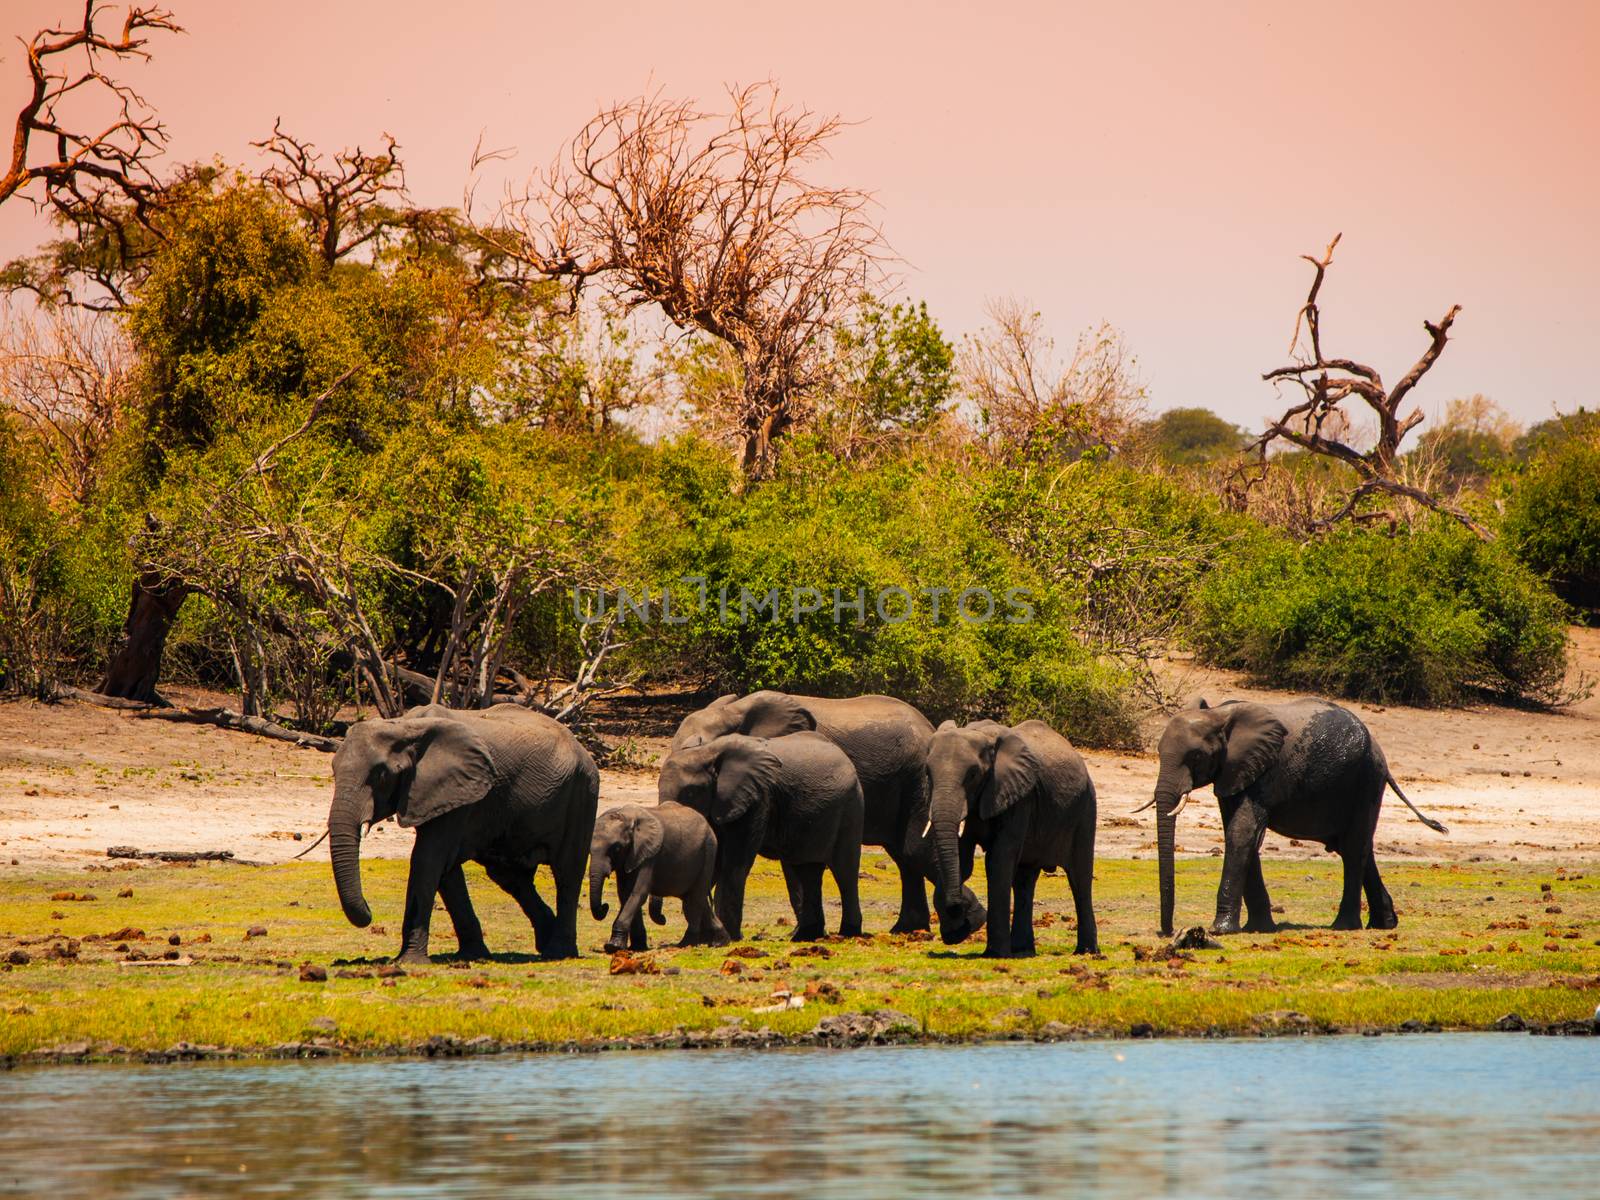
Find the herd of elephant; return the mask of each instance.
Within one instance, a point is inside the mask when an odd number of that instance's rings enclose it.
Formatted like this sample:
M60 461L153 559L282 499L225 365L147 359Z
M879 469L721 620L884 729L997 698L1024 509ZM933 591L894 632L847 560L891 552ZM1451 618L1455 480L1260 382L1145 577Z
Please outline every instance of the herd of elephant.
M564 725L516 704L463 712L436 705L354 725L335 757L329 836L334 878L345 914L359 928L372 922L358 869L361 828L392 816L415 831L398 960L426 961L435 896L443 900L464 959L488 955L462 869L473 860L524 909L544 959L578 955L577 922L587 864L592 916L605 919L605 882L614 875L620 903L606 949L645 949L644 908L662 924L662 897L680 898L687 927L681 945L720 945L742 937L745 881L758 855L780 862L794 913L794 940L824 937L823 874L831 874L841 899L840 935L863 934L858 888L862 845L881 846L898 869L902 894L893 933L929 930L931 882L941 938L952 945L984 928L986 957L1033 954L1033 896L1039 874L1064 869L1076 909L1076 953L1099 952L1092 888L1097 811L1095 787L1082 758L1067 739L1041 721L932 725L915 707L886 695L828 699L765 691L723 698L683 718L660 772L657 806L627 805L598 814L599 774L590 756ZM1393 928L1398 918L1373 856L1373 837L1387 786L1431 829L1446 831L1403 796L1371 731L1348 710L1322 699L1277 704L1201 702L1171 718L1160 740L1153 800L1157 818L1161 931L1172 933L1174 824L1191 791L1211 784L1220 805L1226 840L1213 932L1270 931L1275 927L1259 856L1266 831L1321 843L1343 858L1343 890L1334 929L1359 928L1363 890L1371 928ZM986 854L986 896L981 900L967 884L978 848ZM553 911L534 887L537 866L548 865L556 885Z

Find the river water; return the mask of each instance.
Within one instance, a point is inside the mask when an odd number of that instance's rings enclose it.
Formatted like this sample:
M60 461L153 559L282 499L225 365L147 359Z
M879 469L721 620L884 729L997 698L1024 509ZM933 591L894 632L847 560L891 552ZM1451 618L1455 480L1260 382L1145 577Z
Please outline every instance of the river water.
M1493 1034L1214 1041L1154 1041L781 1051L672 1051L405 1062L387 1061L22 1069L0 1077L0 1194L52 1197L313 1196L367 1197L559 1195L566 1198L892 1198L941 1196L1430 1197L1582 1196L1600 1194L1600 1040Z

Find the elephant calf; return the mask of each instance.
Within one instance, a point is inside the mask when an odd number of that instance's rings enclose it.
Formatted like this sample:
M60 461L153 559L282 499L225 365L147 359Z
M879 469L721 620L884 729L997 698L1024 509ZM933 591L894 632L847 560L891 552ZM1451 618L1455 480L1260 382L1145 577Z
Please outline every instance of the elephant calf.
M1035 951L1032 916L1035 885L1040 872L1064 866L1075 904L1077 931L1076 954L1099 952L1092 897L1093 865L1097 816L1096 793L1084 761L1067 740L1043 722L1032 719L1013 728L986 720L963 726L947 721L934 733L927 756L930 791L926 836L931 836L941 878L939 896L955 899L941 911L940 932L946 945L963 941L973 930L967 907L960 902L961 882L971 871L975 847L985 849L988 893L985 957L1032 955Z
M862 789L850 760L838 746L815 732L801 732L769 739L732 734L674 751L663 766L658 785L661 804L683 803L707 816L716 830L719 847L715 897L716 913L731 938L741 938L745 883L758 854L781 862L797 920L792 940L817 940L826 934L821 885L824 867L832 873L843 903L840 935L859 936L863 926L858 894L863 810Z
M603 897L606 878L615 872L620 908L605 946L606 951L649 948L641 909L648 896L652 921L664 925L661 897L681 897L687 928L679 946L728 944L729 936L712 909L711 895L716 865L717 839L703 815L681 804L661 804L652 809L635 804L611 809L598 816L590 849L590 880L591 914L600 921L609 911Z

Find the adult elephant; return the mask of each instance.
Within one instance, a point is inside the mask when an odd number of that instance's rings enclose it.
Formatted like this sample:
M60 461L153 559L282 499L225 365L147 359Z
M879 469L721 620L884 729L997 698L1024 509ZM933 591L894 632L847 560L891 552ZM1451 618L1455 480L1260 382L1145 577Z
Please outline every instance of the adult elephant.
M1324 699L1305 698L1278 704L1231 701L1212 707L1205 702L1172 716L1159 741L1159 772L1153 799L1137 811L1153 806L1157 809L1161 932L1170 936L1173 922L1175 821L1191 790L1213 784L1225 828L1225 852L1212 932L1239 932L1241 900L1248 910L1244 931L1269 932L1276 928L1260 862L1260 846L1268 829L1284 836L1320 842L1343 858L1343 893L1333 929L1359 929L1362 889L1366 891L1370 928L1394 928L1399 922L1373 856L1373 839L1386 786L1394 790L1423 824L1443 834L1446 826L1418 812L1395 781L1381 749L1365 725L1347 709Z
M717 835L715 911L730 938L740 939L746 878L758 854L781 862L797 918L792 940L817 940L826 934L821 889L824 867L832 874L842 900L841 936L860 936L863 926L858 896L863 803L860 785L849 759L835 744L815 732L805 731L771 739L735 734L680 748L668 757L658 780L659 804L684 804L709 819Z
M730 693L684 718L673 737L672 752L732 734L774 738L801 731L814 731L842 749L854 768L862 790L864 805L863 844L882 847L897 867L901 885L900 909L890 932L904 933L931 928L925 880L934 881L937 902L944 907L931 854L920 835L917 814L925 812L924 763L933 726L914 706L883 694L831 699L764 690L739 697ZM986 912L969 888L961 891L965 921L982 924Z
M1066 739L1043 722L1031 719L1012 728L992 721L977 721L963 727L947 720L931 738L927 761L930 790L927 831L935 847L942 895L958 895L961 882L971 871L975 847L984 848L988 888L985 957L1028 956L1035 952L1032 916L1035 886L1040 872L1064 866L1075 905L1077 928L1075 954L1099 952L1092 893L1097 807L1095 788L1082 758ZM946 944L957 944L975 931L959 904L941 912L941 937Z
M335 790L328 823L334 878L345 914L359 928L373 919L362 891L359 866L360 827L394 816L402 827L415 827L398 961L426 962L434 897L441 896L456 932L460 958L482 958L488 954L461 868L467 860L482 863L490 879L516 899L533 926L537 951L546 959L577 956L576 922L587 855L598 803L598 772L588 753L562 724L513 704L479 712L427 706L395 719L362 721L352 726L334 759ZM553 912L534 889L534 873L539 864L549 864L555 877L556 908Z

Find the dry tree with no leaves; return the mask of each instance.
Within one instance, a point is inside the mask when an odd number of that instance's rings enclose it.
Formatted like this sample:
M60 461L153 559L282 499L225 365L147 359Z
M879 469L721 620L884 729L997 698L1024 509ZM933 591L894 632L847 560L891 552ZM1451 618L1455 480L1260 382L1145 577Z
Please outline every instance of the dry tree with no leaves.
M1401 415L1402 405L1442 353L1460 306L1454 304L1438 322L1423 321L1430 343L1422 355L1393 387L1387 389L1376 369L1351 359L1327 356L1322 347L1318 295L1341 235L1335 235L1320 258L1304 255L1315 271L1307 297L1297 316L1291 354L1302 345L1302 328L1307 351L1295 362L1268 372L1262 377L1269 382L1294 384L1305 397L1276 418L1245 452L1247 458L1226 486L1225 495L1235 507L1244 508L1251 489L1266 476L1269 450L1279 441L1346 465L1355 472L1359 480L1334 510L1306 517L1306 532L1322 532L1347 519L1359 522L1396 522L1396 514L1381 510L1360 510L1363 500L1381 495L1413 503L1453 518L1484 539L1491 535L1467 513L1406 477L1399 450L1404 437L1425 418L1420 408ZM1377 417L1377 433L1374 445L1366 451L1356 449L1347 438L1351 422L1340 404L1351 397L1360 397Z
M812 173L843 126L842 119L783 104L775 84L731 88L726 112L702 112L691 102L649 95L606 109L585 125L550 169L508 200L485 237L544 276L568 280L576 293L590 278L600 282L626 310L655 305L678 329L711 336L734 350L740 367L740 402L728 434L741 445L746 475L759 478L771 469L776 442L803 417L806 393L822 382L830 325L875 282L887 253L864 191L821 183Z
M36 204L48 203L67 214L78 207L93 206L108 192L122 196L141 212L158 186L148 171L148 160L165 149L166 131L142 97L131 87L105 72L105 60L148 59L146 45L150 31L182 32L170 13L160 8L128 7L120 35L104 35L95 25L105 6L87 0L78 28L46 28L24 42L30 81L29 96L16 117L10 161L0 179L0 205L35 181L42 182L43 195L34 198ZM87 111L70 120L64 108L72 104ZM98 106L110 110L97 121L90 116ZM82 51L82 65L71 65L75 51Z

